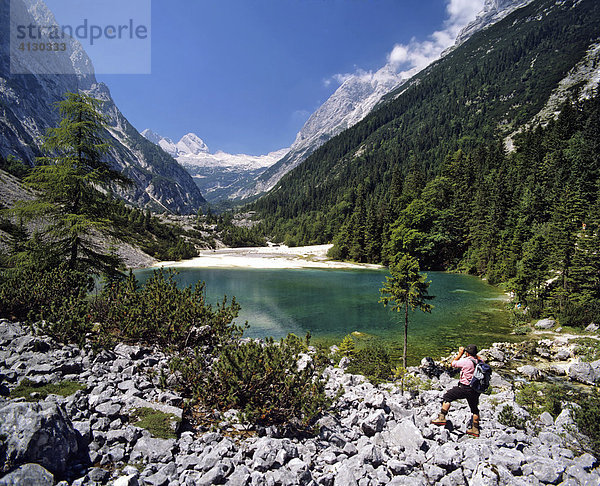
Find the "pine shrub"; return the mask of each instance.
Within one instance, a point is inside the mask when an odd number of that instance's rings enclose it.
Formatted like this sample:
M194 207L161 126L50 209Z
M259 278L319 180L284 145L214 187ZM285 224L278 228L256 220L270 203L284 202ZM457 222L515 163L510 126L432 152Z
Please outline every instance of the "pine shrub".
M325 382L321 376L323 366L315 364L315 360L307 359L305 368L297 366L301 355L307 351L306 345L296 336L290 335L276 344L271 337L264 342L254 341L232 344L223 347L217 359L208 370L203 354L197 352L193 358L179 359L175 368L180 372L184 382L190 383L196 398L206 406L221 410L236 409L240 411L243 419L247 422L261 426L289 424L292 420L304 428L309 427L320 413L330 405L330 401L325 394Z
M242 328L233 322L240 308L234 297L228 305L226 296L216 309L206 302L204 282L200 282L193 287L179 288L174 278L176 272L166 272L161 269L154 272L151 278L141 287L133 274L122 280L110 283L94 306L94 319L100 323L99 331L103 339L154 344L175 350L182 350L187 347L192 348L203 345L221 345L241 336Z
M350 373L363 375L373 382L378 383L391 380L393 373L393 363L388 349L382 345L377 344L358 349L347 370Z
M600 402L599 389L593 394L589 395L578 401L579 407L574 407L574 417L580 431L589 438L589 445L593 453L598 457L600 456Z

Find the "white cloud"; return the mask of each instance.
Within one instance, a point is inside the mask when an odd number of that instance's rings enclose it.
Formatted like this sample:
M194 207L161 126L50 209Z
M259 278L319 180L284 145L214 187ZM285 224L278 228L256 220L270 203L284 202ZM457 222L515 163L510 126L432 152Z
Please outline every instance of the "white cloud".
M393 69L409 76L419 71L438 58L443 51L453 45L458 34L468 23L474 20L476 16L484 7L484 0L448 0L446 8L447 18L444 23L444 29L433 33L425 40L412 39L408 44L396 44L388 56L388 62Z
M444 22L443 29L432 33L424 41L414 38L407 44L396 44L387 57L388 64L375 73L388 72L395 72L405 78L414 75L439 57L442 52L453 45L458 34L467 24L474 20L479 12L483 9L485 0L448 0L446 7L447 18ZM323 85L328 86L334 81L341 84L352 76L357 76L367 81L373 78L374 74L358 69L353 73L337 74L325 80Z

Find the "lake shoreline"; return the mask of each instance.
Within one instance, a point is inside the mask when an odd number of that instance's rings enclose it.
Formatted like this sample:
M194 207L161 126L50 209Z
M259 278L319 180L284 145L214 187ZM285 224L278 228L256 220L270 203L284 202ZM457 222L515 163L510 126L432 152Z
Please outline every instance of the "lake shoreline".
M331 260L327 258L327 252L334 245L319 245L296 247L290 247L283 245L273 245L265 247L226 248L214 250L204 250L200 252L199 256L188 260L176 261L163 261L155 263L151 268L165 267L176 268L235 268L278 269L299 269L303 268L322 269L384 269L383 265L344 262Z

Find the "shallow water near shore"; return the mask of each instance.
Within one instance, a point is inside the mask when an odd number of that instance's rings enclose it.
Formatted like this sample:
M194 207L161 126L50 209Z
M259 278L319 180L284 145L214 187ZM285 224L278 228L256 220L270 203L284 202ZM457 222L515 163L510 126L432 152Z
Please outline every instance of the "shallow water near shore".
M207 300L212 303L220 301L224 295L235 297L242 307L237 323L248 321L250 326L244 334L248 337L283 337L291 332L303 338L309 331L312 336L312 343L337 344L346 334L355 333L357 342L381 341L392 347L394 355L399 356L402 349L404 314L394 312L378 303L380 290L387 274L387 270L255 269L225 268L178 268L177 282L184 287L202 280L206 282ZM429 294L434 296L432 314L425 314L419 311L409 313L409 362L414 365L424 356L439 357L453 352L458 346L474 343L483 348L496 341L517 340L516 336L511 336L506 309L506 297L500 290L475 277L441 272L428 272L428 278L432 281ZM152 269L138 270L136 274L142 283L151 275Z

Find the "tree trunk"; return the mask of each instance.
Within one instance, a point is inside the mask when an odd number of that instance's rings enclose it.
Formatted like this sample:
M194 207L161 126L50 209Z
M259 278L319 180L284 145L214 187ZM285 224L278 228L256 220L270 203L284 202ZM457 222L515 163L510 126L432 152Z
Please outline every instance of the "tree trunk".
M404 335L403 356L403 366L406 371L407 365L407 346L408 324L408 300L405 305L405 320Z
M404 390L404 381L406 373L407 367L407 346L408 324L408 299L405 303L405 321L404 332L403 355L403 367L404 369L402 374L401 385L401 393L403 396Z

